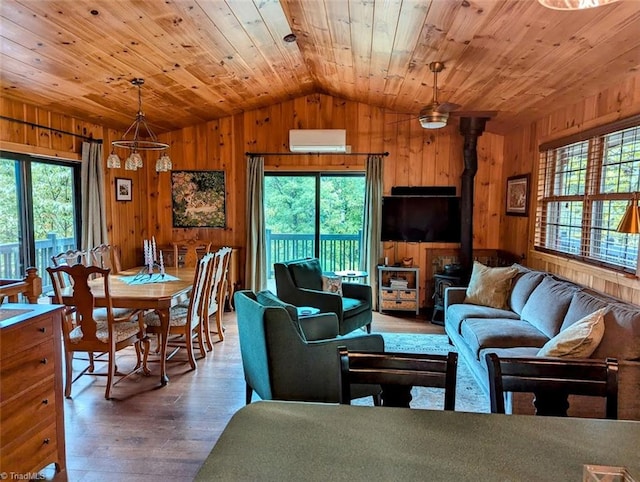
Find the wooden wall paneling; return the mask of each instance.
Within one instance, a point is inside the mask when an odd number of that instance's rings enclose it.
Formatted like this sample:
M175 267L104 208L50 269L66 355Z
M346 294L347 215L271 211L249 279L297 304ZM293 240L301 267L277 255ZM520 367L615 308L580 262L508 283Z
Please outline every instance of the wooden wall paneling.
M371 106L369 113L370 117L369 144L369 148L370 152L388 152L391 154L389 150L391 146L385 144L385 115L383 109ZM383 162L387 164L389 156L385 157Z
M36 146L40 146L40 140L38 134L39 129L35 127L26 125L24 127L24 143L29 145ZM24 121L36 124L38 123L38 116L37 107L26 104L24 106Z
M437 136L436 132L432 130L422 129L422 134L420 137L422 144L422 160L423 164L422 179L423 185L432 186L436 185L437 153Z
M425 185L424 172L424 156L423 148L424 144L423 139L423 134L424 130L417 120L413 119L408 122L409 133L408 138L408 148L409 152L408 165L408 172L409 180L417 185Z
M52 149L62 151L79 152L79 146L82 142L78 143L78 138L61 134L60 132L52 131L51 134L51 143ZM67 132L73 132L73 122L71 118L57 113L51 113L50 118L50 127Z
M38 128L38 139L37 144L41 147L52 149L52 132L48 129L42 128ZM37 111L37 125L48 126L50 125L50 113L44 109L38 108Z
M0 119L0 134L2 141L13 143L26 144L26 137L24 133L24 125L16 122L12 122L8 120ZM0 95L0 106L2 115L12 119L24 120L24 108L25 104L17 101L8 99Z
M417 180L410 178L409 166L411 161L409 140L411 130L409 122L400 122L398 125L398 136L396 140L396 157L394 186L400 185L405 186L416 185Z
M396 166L399 161L398 153L398 149L396 141L398 134L398 122L399 118L398 114L388 111L384 111L382 122L383 122L383 130L385 150L390 152L390 155L385 159L383 177L383 190L385 195L391 194L391 187L396 185Z

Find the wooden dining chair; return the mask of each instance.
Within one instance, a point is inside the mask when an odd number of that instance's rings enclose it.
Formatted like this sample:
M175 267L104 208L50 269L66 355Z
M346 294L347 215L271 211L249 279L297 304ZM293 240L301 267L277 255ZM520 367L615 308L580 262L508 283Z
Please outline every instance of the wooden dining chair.
M73 356L74 352L106 353L108 366L105 398L110 400L115 377L125 378L141 370L148 374L147 361L149 346L141 311L135 320L117 322L113 314L113 309L109 289L109 270L93 266L85 266L79 263L71 266L64 265L46 268L53 282L56 303L66 306L63 324L63 335L66 371L65 396L70 399L72 383L87 372L97 375L93 369L93 356L89 364L73 379ZM134 368L126 374L121 374L116 368L116 352L130 346L135 347L137 363ZM94 317L95 306L94 297L88 283L93 277L92 284L100 283L100 289L104 289L106 308L105 306L106 317L102 321ZM61 273L71 278L72 284L66 288L60 284Z
M204 322L204 330L207 349L211 351L213 347L211 336L212 332L218 336L219 341L224 341L224 328L222 321L225 303L229 292L228 276L229 264L231 258L232 248L228 247L222 247L214 253L216 259L213 278L212 295L210 300L209 315ZM215 315L216 331L212 331L210 325L210 319Z
M444 388L444 410L455 410L455 401L458 353L450 352L446 355L384 352L358 352L350 351L342 346L337 349L340 363L340 404L350 404L352 384L376 384L382 386L382 406L391 406L410 407L411 396L410 392L413 386Z
M89 250L90 260L91 258L91 264L106 269L110 269L112 274L116 274L122 271L120 256L120 252L119 247L108 244L101 244Z
M618 391L618 362L614 359L601 360L533 357L502 358L494 353L488 353L485 357L488 369L491 409L492 413L505 413L504 392L526 392L535 394L536 415L559 416L567 416L568 402L568 394L606 397L605 417L609 419L617 419Z
M72 266L77 264L86 265L90 265L88 252L84 250L71 249L53 256L50 258L54 267L63 266ZM61 286L66 287L71 281L65 273L61 272L57 272L56 274L60 279Z
M199 259L200 259L206 254L210 252L211 246L211 242L200 241L195 239L191 240L187 240L172 243L174 253L173 257L174 263L174 267L195 267Z
M187 353L187 358L192 369L196 369L196 361L193 348L194 340L197 341L199 350L202 357L206 356L203 337L203 321L208 315L209 300L211 293L214 255L209 253L197 262L194 277L193 287L187 304L178 304L170 309L169 335L182 335ZM148 333L155 333L158 337L158 344L167 342L162 338L161 325L158 313L154 311L145 314L144 319ZM166 358L171 358L175 352Z

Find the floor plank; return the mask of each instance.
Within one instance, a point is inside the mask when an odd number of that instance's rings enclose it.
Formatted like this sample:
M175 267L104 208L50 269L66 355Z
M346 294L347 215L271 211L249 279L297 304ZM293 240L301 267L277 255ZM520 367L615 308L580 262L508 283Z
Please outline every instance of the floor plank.
M244 405L245 390L235 314L227 311L224 317L225 341L215 344L213 352L198 361L198 368L191 372L183 349L166 365L171 382L165 387L159 388L158 366L151 363L152 376L135 375L116 385L112 392L114 400L104 400L105 377L84 376L73 385L72 398L65 401L65 420L68 481L73 482L88 482L108 480L112 482L183 481L193 479L232 415ZM432 324L423 317L374 313L373 332L422 333L444 333L442 327ZM135 364L132 350L118 357L118 365L123 370ZM44 473L56 480L50 469Z

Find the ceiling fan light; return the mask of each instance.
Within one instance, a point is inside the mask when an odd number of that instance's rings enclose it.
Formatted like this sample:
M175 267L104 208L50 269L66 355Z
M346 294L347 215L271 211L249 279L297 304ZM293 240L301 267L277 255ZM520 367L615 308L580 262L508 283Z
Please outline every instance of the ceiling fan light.
M449 115L448 113L443 113L435 111L431 111L429 112L421 112L419 118L420 123L423 128L428 129L437 129L445 127L447 123Z
M579 10L598 7L616 2L617 0L537 0L544 7L556 10Z

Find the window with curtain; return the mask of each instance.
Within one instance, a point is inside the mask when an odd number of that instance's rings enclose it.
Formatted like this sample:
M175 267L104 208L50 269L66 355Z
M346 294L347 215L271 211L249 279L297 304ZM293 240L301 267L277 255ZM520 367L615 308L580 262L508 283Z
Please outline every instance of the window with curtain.
M638 263L639 235L618 232L617 227L628 205L637 195L640 190L640 119L634 118L541 146L538 185L535 242L535 249L560 254L589 263L636 273Z
M61 161L2 151L0 155L0 217L2 221L0 228L0 277L14 279L23 277L27 267L36 266L43 283L43 293L51 288L46 268L51 265L51 256L70 249L78 249L80 219L80 202L79 191L80 167L79 163Z

